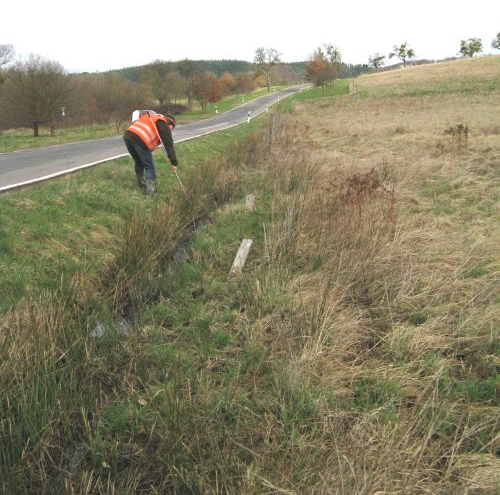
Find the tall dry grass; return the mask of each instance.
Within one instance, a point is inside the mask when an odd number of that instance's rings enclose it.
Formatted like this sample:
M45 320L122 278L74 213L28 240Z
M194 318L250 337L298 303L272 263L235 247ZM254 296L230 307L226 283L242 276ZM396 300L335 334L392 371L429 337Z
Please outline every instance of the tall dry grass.
M305 291L325 315L319 322L317 336L309 342L297 363L291 365L294 380L305 379L337 388L340 397L352 396L353 384L358 383L369 402L392 404L391 435L387 435L387 407L378 410L383 419L369 432L369 440L357 429L340 448L343 469L332 469L332 479L343 480L343 493L347 478L352 484L348 490L372 493L378 490L483 493L494 492L500 481L491 468L496 465L498 413L495 389L500 313L495 297L498 280L498 209L492 207L498 195L498 156L500 141L489 129L500 103L498 89L494 92L473 96L442 95L387 99L344 98L333 107L316 107L312 118L325 124L311 136L317 146L314 154L325 181L329 172L339 175L367 173L371 168L393 185L398 214L397 225L381 251L371 251L367 259L375 268L371 288L374 294L367 311L359 303L354 307L344 301L348 291L343 283L332 292L329 305L317 300L318 287L330 285L330 273L311 278ZM471 131L467 145L458 147L445 132L450 126L464 123ZM307 125L309 108L298 108L299 116ZM498 68L490 63L484 79L488 81ZM414 81L408 71L406 83L420 88L422 81ZM481 393L480 383L489 383L489 394ZM372 76L375 85L391 75ZM373 442L383 452L366 449ZM305 224L313 225L318 209ZM324 489L333 490L335 485L323 484ZM389 214L377 217L388 223ZM442 431L454 430L452 438ZM464 459L472 462L465 471ZM383 390L373 390L378 382ZM380 459L380 465L373 464L373 459ZM365 241L369 247L371 235Z
M18 485L20 492L127 493L493 493L498 485L498 408L494 402L498 309L495 299L498 275L492 262L499 250L484 233L495 229L490 200L495 154L484 146L498 146L495 136L481 134L473 124L467 150L458 154L437 144L444 141L444 118L426 116L431 108L453 116L467 108L454 109L455 96L433 100L422 99L422 108L403 100L392 105L350 96L332 105L296 106L295 116L279 119L272 143L267 132L248 140L236 153L207 169L207 180L197 177L185 185L191 196L178 198L149 217L138 214L127 227L100 282L101 299L85 307L70 292L60 304L60 293L19 307L3 323L1 376L1 421L5 432L1 444L4 492ZM192 224L223 203L250 191L266 208L255 213L263 241L256 242L242 278L227 281L227 247L219 243L236 208L219 208L210 232L216 241L207 248L195 247L190 271L200 270L196 278L188 278L187 287L173 284L179 268L173 256L177 247L193 236ZM134 319L137 329L126 336L112 333L100 342L88 337L97 320L114 311ZM499 103L492 94L482 103L471 97L469 109ZM467 198L470 193L484 202L484 212ZM140 317L148 310L157 316L148 321ZM213 339L227 346L213 349Z
M301 156L300 160L276 160L276 182L274 195L285 214L266 231L266 262L252 276L247 304L257 319L251 330L286 362L283 380L296 390L303 391L314 385L334 397L330 401L318 397L314 433L299 434L298 452L287 467L304 473L303 484L289 476L278 488L284 492L358 493L393 492L441 492L488 493L498 488L497 430L499 416L495 398L495 369L500 313L494 299L499 276L490 260L498 258L498 226L488 211L475 220L457 206L457 216L443 223L439 195L461 188L451 199L455 204L481 189L482 198L491 198L499 178L494 172L495 155L484 154L483 142L493 140L482 132L492 105L498 110L498 94L480 100L471 98L457 111L474 115L473 139L467 147L438 147L445 129L446 113L456 112L454 97L434 99L433 106L444 106L441 128L436 115L423 122L410 119L402 140L398 133L386 132L386 126L395 127L407 102L401 100L394 109L382 102L345 99L336 104L335 111L325 106L313 109L314 122L325 121L325 126L305 136L316 143L313 163L286 143L286 156ZM294 162L304 176L296 192L289 191L288 173ZM423 194L431 199L429 214L414 214ZM293 298L293 310L279 309L279 292ZM301 123L308 123L310 107L299 107ZM434 174L442 172L454 186L442 185ZM470 110L475 106L486 109L482 118ZM486 227L491 238L475 234ZM438 182L429 196L427 183ZM411 111L425 116L426 108ZM476 273L476 266L491 266ZM373 109L374 125L369 124Z

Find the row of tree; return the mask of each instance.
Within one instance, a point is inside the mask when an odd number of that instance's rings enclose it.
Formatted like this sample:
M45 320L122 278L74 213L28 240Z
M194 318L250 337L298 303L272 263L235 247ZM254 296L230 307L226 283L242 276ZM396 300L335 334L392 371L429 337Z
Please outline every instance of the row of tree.
M218 76L212 71L200 69L200 64L190 60L171 62L157 60L138 69L135 80L131 80L119 71L97 74L68 74L58 62L43 59L35 54L24 60L15 60L15 51L13 45L0 45L0 128L31 127L35 136L39 135L41 126L49 127L53 135L57 126L69 126L113 122L119 131L121 123L128 121L132 110L138 108L154 108L162 112L175 114L193 109L196 101L203 111L209 103L215 103L230 95L244 95L260 87L271 89L271 85L279 82L283 84L296 83L304 75L281 63L280 54L274 49L260 47L256 51L252 70L234 73L224 72Z
M458 55L471 58L476 54L483 52L483 44L480 38L474 37L467 40L465 39L460 41L460 45ZM392 52L389 54L389 58L398 57L405 68L409 59L415 58L415 52L406 42L399 45L395 45ZM384 65L386 57L378 52L369 57L368 64L377 71ZM492 48L500 50L500 31L491 43Z

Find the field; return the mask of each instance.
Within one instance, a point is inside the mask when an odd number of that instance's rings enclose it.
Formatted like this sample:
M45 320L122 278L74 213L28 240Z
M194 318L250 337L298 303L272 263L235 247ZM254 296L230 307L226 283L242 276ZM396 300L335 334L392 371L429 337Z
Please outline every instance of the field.
M160 195L151 203L132 190L130 163L124 160L87 172L0 197L3 235L0 287L13 287L18 266L31 273L19 284L17 296L4 305L0 331L0 413L3 435L0 442L0 485L6 493L397 493L496 494L500 488L498 380L500 311L499 280L500 56L365 75L354 81L337 81L334 87L313 90L281 104L274 133L263 115L245 127L180 146L178 154L189 165L182 174L189 197L185 197L163 170ZM242 276L228 278L231 262L243 236L255 240ZM34 216L46 204L62 210L56 224L37 231L44 215ZM36 262L51 270L38 286ZM256 209L246 211L245 195L255 194Z

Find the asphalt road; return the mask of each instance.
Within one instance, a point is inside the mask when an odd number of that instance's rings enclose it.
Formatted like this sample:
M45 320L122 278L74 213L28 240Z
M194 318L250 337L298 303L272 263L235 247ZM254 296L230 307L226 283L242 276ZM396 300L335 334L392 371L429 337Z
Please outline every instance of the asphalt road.
M0 153L0 192L51 178L128 155L121 135L110 138L84 141L73 143L6 153ZM247 121L249 112L252 119L266 110L266 108L283 98L309 86L297 85L281 91L273 92L243 104L232 110L210 118L183 125L178 125L173 132L174 143L177 143L235 126Z

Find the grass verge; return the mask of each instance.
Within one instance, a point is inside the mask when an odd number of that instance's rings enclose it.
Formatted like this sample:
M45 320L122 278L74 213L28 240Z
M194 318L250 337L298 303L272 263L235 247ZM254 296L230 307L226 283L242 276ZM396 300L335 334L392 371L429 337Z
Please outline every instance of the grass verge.
M136 187L131 159L124 159L99 165L94 168L22 190L10 192L0 196L0 216L3 220L0 227L0 312L4 312L23 297L41 289L53 290L58 287L61 269L69 278L80 272L97 273L99 267L110 258L109 248L134 213L151 211L163 204L180 189L178 183L169 171L163 151L159 150L155 154L160 192L152 201L145 197ZM201 161L215 159L229 150L239 140L256 129L262 121L258 119L246 125L178 145L179 155L182 159L178 173L184 181L187 174L201 173L201 179L205 171L197 172L195 168Z

